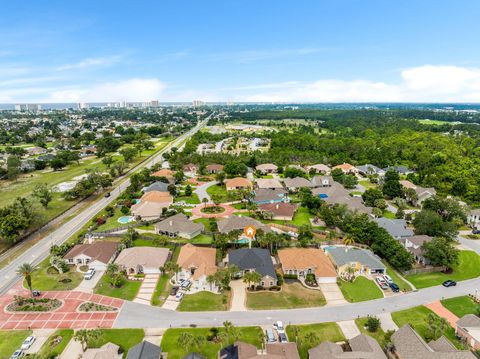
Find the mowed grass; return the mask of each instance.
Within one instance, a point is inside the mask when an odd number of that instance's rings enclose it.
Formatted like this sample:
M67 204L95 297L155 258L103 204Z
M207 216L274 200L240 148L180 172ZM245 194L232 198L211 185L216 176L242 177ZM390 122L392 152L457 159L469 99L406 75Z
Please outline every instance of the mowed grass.
M183 194L175 198L175 202L180 202L182 201L188 204L200 204L200 201L197 194L193 192L191 196L187 196Z
M460 318L468 314L476 314L476 315L480 314L480 304L476 303L471 297L467 296L462 296L458 297L441 300L442 305L453 313Z
M254 310L269 309L287 309L324 306L326 302L322 292L318 290L307 289L298 282L294 282L292 283L284 283L281 291L277 292L264 291L260 292L247 292L247 307Z
M365 327L366 324L368 319L367 317L363 317L361 318L355 319L355 322L361 333L364 334L368 335L375 339L382 347L385 346L386 342L385 337L385 333L381 327L378 328L375 332L371 332L367 329Z
M337 323L332 322L323 323L306 325L300 325L296 326L290 325L286 327L286 333L290 342L295 342L297 335L299 345L298 350L299 350L300 358L304 359L308 359L308 350L316 346L325 341L338 342L346 340L343 333ZM314 333L316 336L316 340L312 341L306 339L309 333Z
M89 348L98 348L109 342L118 345L122 349L123 353L123 357L125 358L129 349L139 343L143 340L145 334L143 329L100 329L101 333L101 337L97 340L89 342L88 345Z
M216 184L207 188L207 192L213 199L213 196L217 196L220 198L220 202L227 202L228 200L228 193L225 186L220 184Z
M216 294L206 291L202 291L194 294L188 294L184 296L177 309L179 311L185 311L189 312L196 311L223 311L228 310L229 306L230 296L230 292L228 291L222 294Z
M428 319L429 315L433 314L437 318L439 318L434 312L424 306L418 306L409 309L391 313L393 321L396 323L399 328L403 327L404 325L409 324L416 330L418 334L426 340L432 340L429 336L428 323ZM446 329L443 334L458 348L462 348L463 347L455 335L455 330L447 323Z
M151 304L155 306L159 306L163 304L168 296L170 290L172 286L169 282L170 277L166 274L162 274L159 279L156 285L156 287L151 299Z
M60 274L53 268L50 265L49 261L50 256L38 265L36 269L32 274L32 285L33 289L44 291L61 290L73 290L78 286L83 279L83 274L76 271L76 267L70 265L70 269L67 273ZM25 281L24 282L24 287L28 288ZM64 282L61 280L67 280Z
M61 329L54 332L47 340L43 345L40 350L39 355L42 358L48 358L55 357L59 356L63 352L67 345L70 341L74 334L73 329ZM62 338L61 342L57 345L53 347L53 341L57 336Z
M406 276L407 281L408 280L418 288L423 288L440 285L448 279L459 281L475 278L480 276L480 256L476 253L472 251L465 251L463 250L459 252L459 263L453 266L453 272L449 274L439 272L415 274Z
M32 334L32 331L28 330L0 330L0 358L8 358L12 355L15 350L19 349L25 338Z
M217 358L219 350L227 344L232 344L235 338L231 338L229 343L205 340L205 343L197 347L184 347L179 344L179 338L182 333L188 333L196 337L202 336L206 338L212 334L211 329L205 328L183 328L179 329L169 329L164 333L161 344L162 351L168 353L168 359L178 359L182 358L187 354L193 351L209 359ZM257 346L260 350L262 342L260 338L263 332L260 327L238 327L239 333L238 340ZM224 332L224 328L218 328L220 336Z
M115 288L110 285L109 280L109 276L105 273L101 278L94 289L94 293L107 296L112 297L123 299L131 301L135 298L140 288L142 281L134 281L126 280L123 286L119 288Z
M338 282L340 288L346 300L350 302L358 302L371 300L381 298L383 298L383 294L376 284L372 281L362 276L358 276L353 282L349 282L339 279Z
M311 225L310 219L312 216L309 212L308 208L303 207L299 207L295 213L291 223L297 226L307 225Z

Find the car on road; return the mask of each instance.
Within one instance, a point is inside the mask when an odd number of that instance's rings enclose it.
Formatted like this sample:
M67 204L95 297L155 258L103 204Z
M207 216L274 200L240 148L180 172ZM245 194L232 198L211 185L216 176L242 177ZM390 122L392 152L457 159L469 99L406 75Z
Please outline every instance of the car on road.
M24 357L25 354L24 354L23 350L19 349L15 351L10 358L11 359L17 359L23 357Z
M183 298L184 297L184 293L180 292L178 292L175 296L175 300L180 302Z
M179 289L179 288L180 287L176 286L172 288L170 292L171 297L172 296L175 296L177 293Z
M42 293L38 290L33 290L32 293L33 297L39 297L41 294Z
M280 321L276 321L273 326L277 330L278 334L283 333L285 333L285 329L282 322Z
M26 350L30 348L35 341L36 340L35 336L28 336L24 341L21 346L21 350Z
M473 229L472 232L472 234L476 234L474 235L480 234L480 229Z
M389 288L389 286L383 277L377 276L375 279L378 285L379 285L382 290L385 290Z
M393 283L389 283L389 286L394 293L398 293L400 290L399 286L396 283L392 282Z
M84 279L87 280L88 280L92 279L96 272L94 268L90 268L84 275Z
M457 283L455 281L451 280L447 280L441 284L445 287L449 287L456 286Z
M386 274L384 274L383 277L385 281L389 284L394 283L394 282L390 276Z
M283 332L279 333L281 332L278 333L280 343L287 343L288 341L286 334Z
M266 329L266 339L268 343L272 343L276 342L276 339L274 333L272 329Z
M104 194L104 197L107 198L111 196L111 194L112 193L108 192Z

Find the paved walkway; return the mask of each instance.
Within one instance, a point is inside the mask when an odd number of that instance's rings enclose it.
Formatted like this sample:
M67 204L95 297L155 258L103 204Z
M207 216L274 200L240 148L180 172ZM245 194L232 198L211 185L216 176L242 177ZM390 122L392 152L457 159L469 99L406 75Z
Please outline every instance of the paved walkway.
M399 328L398 327L392 318L391 313L382 313L378 315L378 317L380 320L381 328L386 332L389 330L396 330Z
M351 339L361 334L361 333L355 322L355 320L349 320L347 321L343 321L337 322L337 323L342 331L346 339Z
M151 305L151 299L155 291L156 285L159 279L160 275L158 274L146 274L139 290L135 299L133 300L134 302L149 305Z
M81 358L84 352L83 351L82 344L79 342L73 339L70 340L70 341L59 357L59 359Z
M43 293L41 297L58 299L63 302L63 306L52 312L46 312L11 313L5 311L7 305L13 301L13 295L5 295L0 298L0 329L12 330L13 329L44 329L73 328L77 329L102 327L103 328L111 328L115 321L123 304L123 300L104 296L76 291L52 291ZM119 309L117 312L78 312L77 310L80 305L87 301L115 307Z
M212 186L218 183L216 182L218 181L211 181L198 186L197 187L194 191L194 194L195 192L202 203L202 199L205 198L208 200L208 203L213 203L210 196L207 192L207 189Z
M229 205L225 204L220 204L217 206L224 208L224 211L220 213L206 213L202 212L202 209L206 207L211 207L216 205L213 204L200 204L193 208L192 209L192 216L194 216L198 218L219 218L230 217L233 213L235 210L235 208Z
M456 322L457 322L459 318L454 314L444 307L440 301L436 301L426 305L426 307L433 311L436 314L441 317L446 319L453 328L456 328Z
M329 306L348 304L348 303L345 299L337 283L319 283L319 287L321 290L325 298L327 303L326 305Z
M235 280L230 282L230 286L232 294L232 298L231 302L230 311L245 311L247 310L245 306L246 300L246 286L242 279L238 279L240 280Z

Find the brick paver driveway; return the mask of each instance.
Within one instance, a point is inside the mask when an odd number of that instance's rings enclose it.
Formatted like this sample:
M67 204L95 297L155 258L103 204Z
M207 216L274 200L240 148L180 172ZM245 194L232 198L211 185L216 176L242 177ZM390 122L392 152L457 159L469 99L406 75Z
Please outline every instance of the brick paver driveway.
M123 304L123 300L99 295L75 291L52 291L43 293L41 297L54 298L63 301L63 305L55 311L46 313L44 312L13 313L6 311L6 306L13 301L13 295L7 295L0 297L0 329L43 329L70 328L80 329L83 328L111 328ZM78 312L77 309L82 303L88 301L118 308L117 312Z
M230 217L236 209L231 206L226 204L220 204L217 206L224 208L224 211L220 213L206 213L202 212L202 208L214 206L216 205L212 204L201 204L199 205L198 205L192 209L192 215L197 217L204 218L219 218Z

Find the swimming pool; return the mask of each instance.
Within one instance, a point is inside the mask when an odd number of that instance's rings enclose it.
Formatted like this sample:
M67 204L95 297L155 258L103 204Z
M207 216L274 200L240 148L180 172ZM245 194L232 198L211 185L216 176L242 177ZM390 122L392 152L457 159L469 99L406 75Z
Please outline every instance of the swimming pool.
M131 222L135 219L134 218L133 216L121 216L123 217L119 217L117 221L122 224L126 224Z

